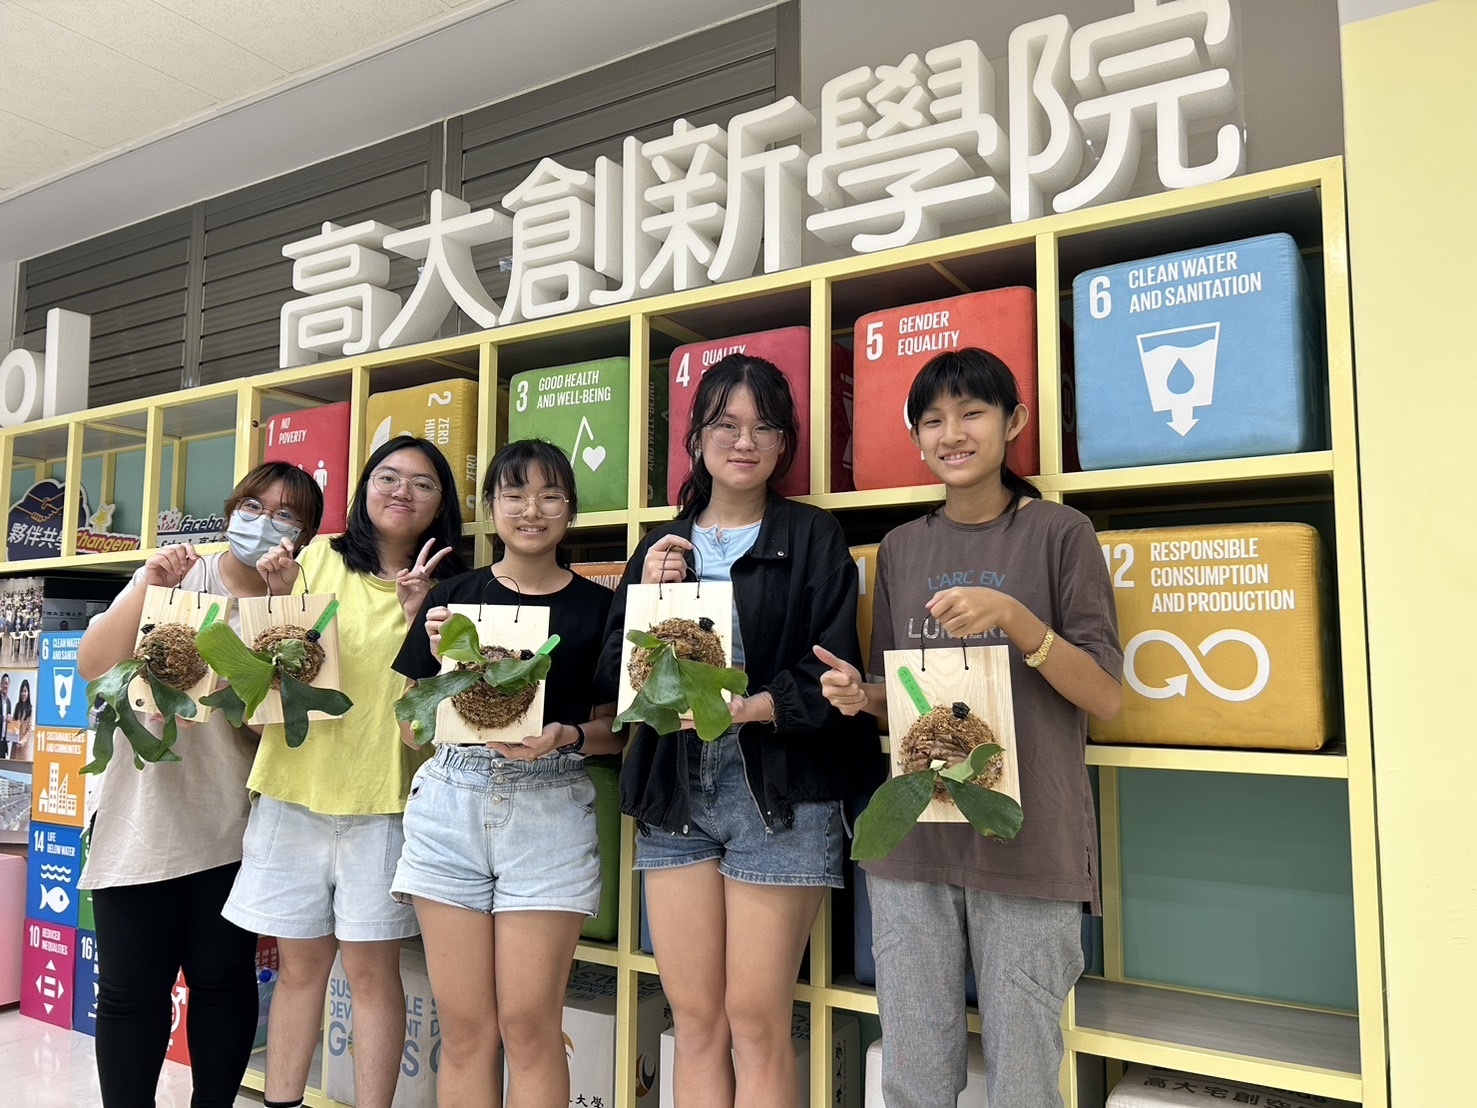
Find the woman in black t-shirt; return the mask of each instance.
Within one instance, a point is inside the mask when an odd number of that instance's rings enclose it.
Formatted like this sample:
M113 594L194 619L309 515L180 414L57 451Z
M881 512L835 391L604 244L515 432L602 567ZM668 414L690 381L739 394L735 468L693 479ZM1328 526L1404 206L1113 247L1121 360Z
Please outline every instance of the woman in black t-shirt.
M522 440L503 447L491 462L482 491L503 549L495 564L434 586L395 663L395 670L414 681L431 677L441 669L435 652L449 605L543 606L549 609L549 633L560 637L544 687L544 716L518 745L443 743L412 783L404 818L405 844L392 888L397 899L413 901L421 928L443 1038L437 1093L442 1103L472 1103L486 1099L488 1083L496 1081L498 1046L507 1053L510 1099L527 1104L564 1104L569 1099L569 1077L561 1025L565 983L584 919L598 909L600 882L593 785L581 764L584 754L617 754L624 740L611 732L614 704L592 705L592 678L613 593L567 569L557 550L577 512L578 500L571 463L558 448L542 440Z

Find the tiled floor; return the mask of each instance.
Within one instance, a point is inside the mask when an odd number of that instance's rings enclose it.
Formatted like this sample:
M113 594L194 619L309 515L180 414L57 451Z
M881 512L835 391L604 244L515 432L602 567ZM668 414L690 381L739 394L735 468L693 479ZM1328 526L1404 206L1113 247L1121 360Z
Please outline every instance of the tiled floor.
M89 1108L100 1103L92 1037L77 1032L65 1031L20 1015L16 1006L0 1009L0 1083L6 1108ZM191 1084L188 1068L166 1060L157 1095L158 1108L189 1108ZM244 1092L236 1101L237 1108L261 1108L261 1101Z

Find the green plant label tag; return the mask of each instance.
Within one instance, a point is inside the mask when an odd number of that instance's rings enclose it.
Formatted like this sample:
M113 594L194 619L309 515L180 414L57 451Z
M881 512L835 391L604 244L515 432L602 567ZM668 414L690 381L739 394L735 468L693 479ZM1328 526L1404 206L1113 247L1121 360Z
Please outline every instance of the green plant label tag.
M328 625L334 618L339 607L339 602L335 599L328 604L323 613L313 626L312 630L317 632L321 635Z
M218 616L220 607L218 603L212 603L207 610L205 617L201 625L201 628L208 626L215 621Z
M931 711L931 706L910 670L906 667L899 667L898 674L901 683L921 715Z
M549 655L558 646L561 640L559 634L552 634L546 642L539 647L535 653L539 655Z

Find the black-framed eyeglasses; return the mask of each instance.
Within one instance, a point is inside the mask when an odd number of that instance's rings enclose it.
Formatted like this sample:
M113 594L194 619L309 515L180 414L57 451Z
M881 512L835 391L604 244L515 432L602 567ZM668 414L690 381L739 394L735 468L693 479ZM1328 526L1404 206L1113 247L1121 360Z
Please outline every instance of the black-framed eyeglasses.
M418 501L425 501L440 493L440 487L433 481L421 475L405 477L392 469L376 469L370 476L369 483L376 490L386 495L393 495L403 486L408 486L412 498Z
M525 513L530 502L534 503L540 516L544 518L554 519L564 515L568 506L568 498L559 493L547 493L534 496L509 492L499 492L496 497L497 507L507 516L521 516Z
M263 504L253 498L248 497L238 503L235 510L248 519L253 520L265 514L271 524L278 532L301 531L305 525L291 510L283 508L268 513Z
M762 451L769 451L778 448L783 440L783 433L780 429L761 424L750 427L744 427L729 421L720 421L708 425L706 429L715 445L724 449L732 448L736 445L745 432L756 448Z

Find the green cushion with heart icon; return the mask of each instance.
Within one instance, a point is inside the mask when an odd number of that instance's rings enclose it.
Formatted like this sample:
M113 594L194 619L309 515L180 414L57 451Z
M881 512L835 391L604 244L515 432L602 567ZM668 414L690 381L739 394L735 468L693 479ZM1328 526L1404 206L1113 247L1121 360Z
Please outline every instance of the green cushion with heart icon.
M508 440L534 437L547 439L565 451L573 463L583 512L623 510L628 506L629 449L630 359L608 358L523 372L512 376L509 400Z

